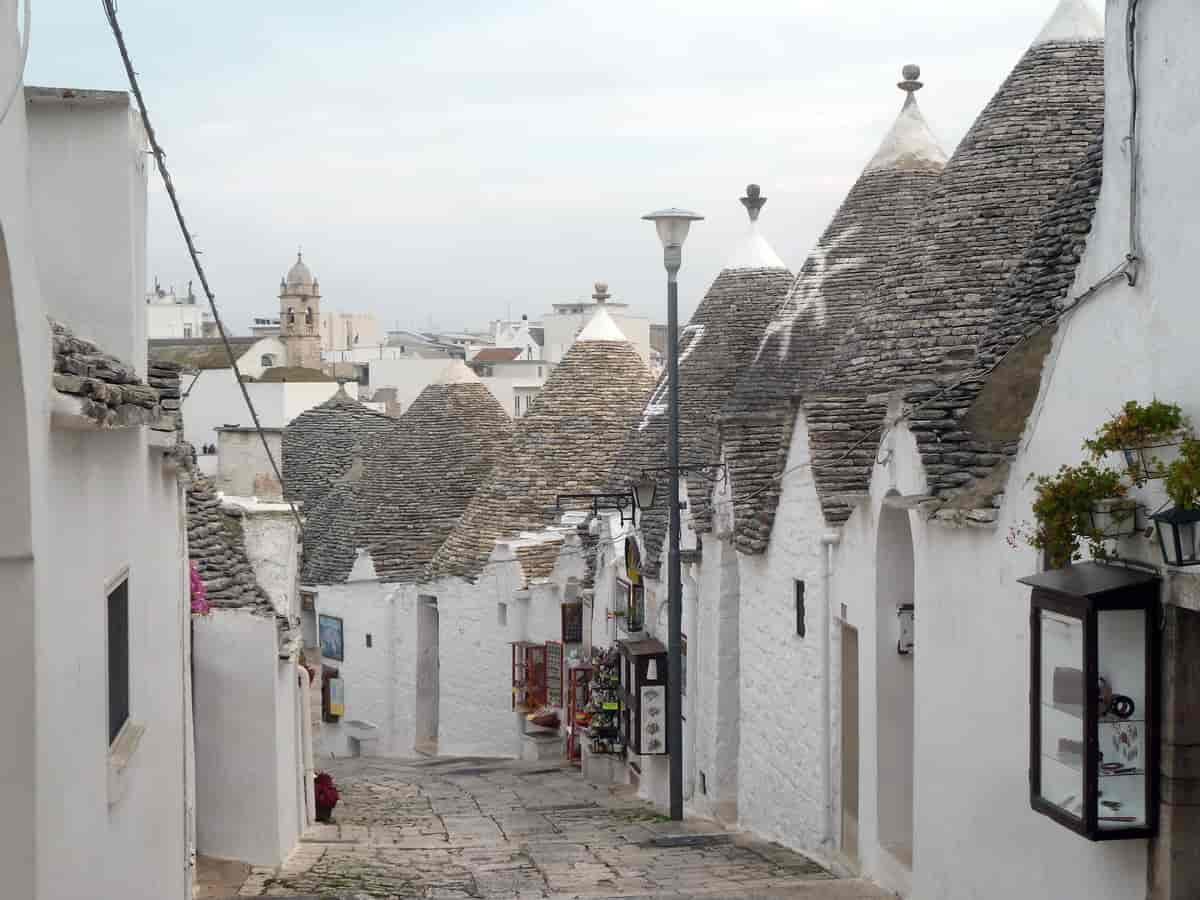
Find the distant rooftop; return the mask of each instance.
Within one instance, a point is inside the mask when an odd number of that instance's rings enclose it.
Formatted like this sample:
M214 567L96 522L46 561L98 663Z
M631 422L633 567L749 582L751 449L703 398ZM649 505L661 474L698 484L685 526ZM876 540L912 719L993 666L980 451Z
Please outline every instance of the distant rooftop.
M32 103L47 102L62 102L66 101L97 106L130 106L130 99L128 93L124 91L27 86L25 90L26 101Z

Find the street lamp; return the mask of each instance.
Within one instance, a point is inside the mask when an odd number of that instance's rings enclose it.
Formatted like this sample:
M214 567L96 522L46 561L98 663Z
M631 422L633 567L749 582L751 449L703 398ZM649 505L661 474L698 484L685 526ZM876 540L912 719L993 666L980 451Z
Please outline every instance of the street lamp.
M634 483L633 489L638 508L645 510L653 507L655 502L657 490L657 482L653 477L644 475L641 479Z
M680 543L678 337L678 297L677 276L682 260L682 247L692 222L703 220L702 216L686 210L671 208L647 214L642 218L654 222L664 249L664 262L668 275L668 324L667 329L669 408L669 450L670 510L668 574L668 699L667 744L670 756L670 818L676 821L683 818L682 723L682 621Z

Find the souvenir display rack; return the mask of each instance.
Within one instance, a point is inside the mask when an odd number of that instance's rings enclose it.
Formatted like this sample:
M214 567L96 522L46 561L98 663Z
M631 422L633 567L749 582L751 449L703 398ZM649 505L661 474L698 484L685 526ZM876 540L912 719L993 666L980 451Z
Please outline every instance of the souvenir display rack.
M1159 802L1159 579L1156 574L1122 566L1085 562L1020 579L1031 588L1030 792L1032 809L1093 841L1151 837L1156 833Z
M589 749L592 754L620 754L624 752L624 744L621 735L621 708L620 657L615 647L605 651L596 651L593 656L591 681L588 693L588 701L585 710L589 717L588 729Z
M622 712L620 720L622 741L634 753L641 755L663 755L669 752L666 729L668 717L668 669L667 650L659 640L651 638L647 639L619 641Z
M588 663L578 662L568 666L566 686L567 694L566 705L567 753L569 761L577 764L581 761L582 743L588 736L588 727L592 716L588 711L591 683L595 667Z

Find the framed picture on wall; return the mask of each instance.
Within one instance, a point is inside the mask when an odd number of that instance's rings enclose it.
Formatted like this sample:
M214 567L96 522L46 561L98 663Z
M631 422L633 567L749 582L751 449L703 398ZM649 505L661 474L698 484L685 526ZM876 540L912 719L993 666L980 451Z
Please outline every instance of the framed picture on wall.
M322 656L327 659L344 660L344 649L343 620L338 617L328 616L323 614L318 617L319 642Z

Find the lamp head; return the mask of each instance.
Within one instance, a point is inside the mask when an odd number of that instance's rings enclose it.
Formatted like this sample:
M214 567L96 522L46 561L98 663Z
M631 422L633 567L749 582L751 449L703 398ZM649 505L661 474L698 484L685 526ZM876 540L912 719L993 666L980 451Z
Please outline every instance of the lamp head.
M681 247L687 237L691 222L702 220L704 217L696 213L676 208L669 208L650 213L641 217L655 223L660 240L665 248L676 247Z
M653 507L655 501L657 486L657 481L650 475L644 474L641 478L634 483L634 493L638 508L644 510Z

